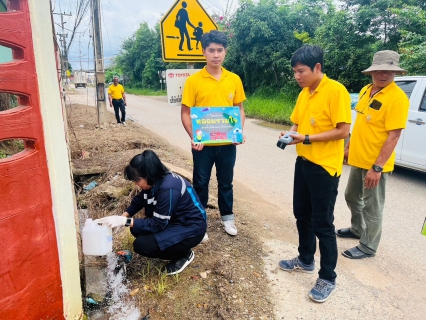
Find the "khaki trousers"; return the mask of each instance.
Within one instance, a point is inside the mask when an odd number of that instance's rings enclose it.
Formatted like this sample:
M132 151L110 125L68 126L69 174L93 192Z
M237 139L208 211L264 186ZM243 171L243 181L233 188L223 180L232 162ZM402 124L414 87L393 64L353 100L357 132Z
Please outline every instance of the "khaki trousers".
M382 173L378 186L373 189L368 189L364 188L364 180L368 170L352 167L345 192L345 200L351 212L351 225L350 229L352 233L360 237L360 244L358 248L365 253L370 254L375 254L377 250L381 237L382 230L383 212L385 197L386 182L390 176L391 172Z

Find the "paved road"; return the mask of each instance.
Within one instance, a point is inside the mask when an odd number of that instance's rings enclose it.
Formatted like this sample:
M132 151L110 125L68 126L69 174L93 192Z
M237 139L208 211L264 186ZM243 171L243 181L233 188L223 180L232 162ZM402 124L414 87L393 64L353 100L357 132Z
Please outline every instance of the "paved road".
M258 207L264 208L264 212L259 212L259 218L263 220L268 231L264 240L265 244L269 249L269 255L265 260L271 283L271 292L276 295L276 311L278 319L357 319L361 317L368 319L423 319L426 302L426 237L420 235L420 230L426 215L426 174L397 168L388 183L383 234L377 257L361 261L354 261L339 256L337 272L338 289L332 299L324 304L310 303L306 297L317 275L295 275L277 270L277 262L283 258L291 258L297 254L297 235L292 214L292 182L296 155L294 147L287 147L284 151L276 147L279 130L261 126L257 120L247 119L244 127L247 138L246 144L238 146L235 179L237 186L245 186L237 192L251 194ZM180 107L170 107L167 103L165 97L143 97L127 94L129 117L147 129L161 136L190 155L190 144L189 139L180 122ZM335 211L335 228L349 227L350 213L346 206L343 195L350 167L345 167L340 181L339 194ZM94 104L94 90L77 89L78 95L72 95L70 99L76 103L84 103ZM355 240L338 240L339 252L358 244ZM319 266L319 255L316 259Z

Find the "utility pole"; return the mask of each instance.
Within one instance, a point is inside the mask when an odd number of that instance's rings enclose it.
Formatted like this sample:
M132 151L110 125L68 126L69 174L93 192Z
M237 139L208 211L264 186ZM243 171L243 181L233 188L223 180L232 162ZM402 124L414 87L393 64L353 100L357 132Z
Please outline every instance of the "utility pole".
M64 32L64 24L67 23L63 21L63 16L71 16L71 13L67 15L64 11L64 13L54 13L52 14L57 14L61 16L61 25L62 33L60 34L56 34L60 37L60 41L62 45L63 50L62 51L62 56L61 71L62 79L66 79L66 70L68 70L68 57L66 41L68 34Z
M82 71L82 60L81 45L81 32L79 35L79 50L80 66L80 71Z
M101 30L101 20L100 7L99 0L91 0L92 19L93 25L93 39L94 49L95 71L96 88L97 96L97 106L98 124L100 128L106 122L107 114L106 105L105 82L105 76L103 58L103 48Z

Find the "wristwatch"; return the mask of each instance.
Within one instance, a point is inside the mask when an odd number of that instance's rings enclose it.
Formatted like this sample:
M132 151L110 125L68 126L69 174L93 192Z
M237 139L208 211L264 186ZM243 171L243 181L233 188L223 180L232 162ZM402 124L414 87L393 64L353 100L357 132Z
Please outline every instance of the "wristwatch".
M309 135L305 135L305 141L304 139L303 144L307 145L311 145L311 142L309 138Z
M131 218L127 218L125 225L127 227L131 225L132 219Z
M383 167L378 166L374 164L373 163L372 169L376 172L381 172L383 171Z

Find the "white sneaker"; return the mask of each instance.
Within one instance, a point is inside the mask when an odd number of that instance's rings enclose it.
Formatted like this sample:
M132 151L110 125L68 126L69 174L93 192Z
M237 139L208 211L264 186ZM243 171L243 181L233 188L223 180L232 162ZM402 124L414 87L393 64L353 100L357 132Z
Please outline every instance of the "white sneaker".
M209 239L208 235L206 232L201 242L199 243L206 243Z
M234 236L237 235L238 232L235 226L234 221L235 220L229 220L225 221L222 221L223 227L224 225L224 230L230 235Z
M123 127L124 126L126 126L128 125L124 122L122 122Z

